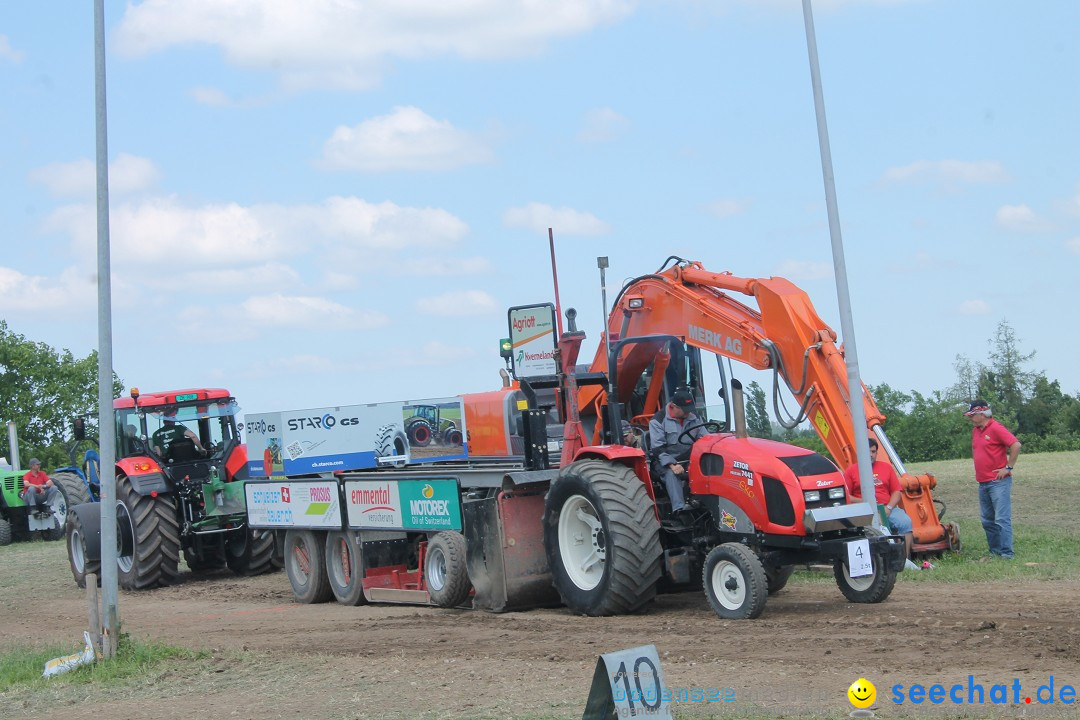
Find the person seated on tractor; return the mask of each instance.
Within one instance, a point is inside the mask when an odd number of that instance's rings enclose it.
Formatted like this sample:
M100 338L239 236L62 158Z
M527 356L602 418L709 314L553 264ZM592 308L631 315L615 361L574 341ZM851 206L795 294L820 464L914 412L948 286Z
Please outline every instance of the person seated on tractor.
M48 512L52 501L58 491L49 476L41 470L41 461L37 458L31 458L29 462L30 470L22 477L23 489L20 496L26 504L30 512Z
M901 487L900 482L891 464L876 460L879 445L873 437L868 442L872 465L876 503L883 506L889 528L892 533L904 536L905 542L906 557L910 558L913 539L913 522L900 505L901 499ZM845 481L847 485L850 502L862 502L861 489L857 464L853 464L844 471Z
M197 436L192 431L182 424L177 423L174 419L165 419L161 428L153 432L152 443L156 454L162 457L168 454L173 444L185 438L190 439L198 452L205 455L206 451L201 444Z
M680 386L675 389L667 406L655 414L649 424L650 453L653 458L655 471L661 478L670 500L673 514L689 510L684 494L682 482L687 477L686 468L693 442L707 432L693 410L694 398L692 390L687 386ZM694 428L687 433L687 428Z
M622 440L622 445L629 447L644 450L642 439L637 429L626 420L621 420Z
M124 432L129 454L145 454L146 450L143 441L138 435L138 430L134 425L128 424L124 426Z

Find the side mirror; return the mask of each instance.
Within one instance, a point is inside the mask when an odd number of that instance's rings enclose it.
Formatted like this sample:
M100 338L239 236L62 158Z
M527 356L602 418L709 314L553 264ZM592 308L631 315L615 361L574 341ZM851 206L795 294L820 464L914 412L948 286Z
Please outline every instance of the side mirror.
M83 418L79 417L74 419L72 425L73 438L77 441L84 440L86 436L85 427L85 422Z

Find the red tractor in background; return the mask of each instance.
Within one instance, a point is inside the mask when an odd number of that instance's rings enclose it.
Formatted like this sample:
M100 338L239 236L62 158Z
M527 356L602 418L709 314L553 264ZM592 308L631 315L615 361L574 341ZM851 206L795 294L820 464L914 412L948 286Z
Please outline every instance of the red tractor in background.
M124 589L139 590L171 584L178 576L181 553L192 571L228 568L241 575L259 574L274 569L274 539L271 533L256 533L247 528L242 481L247 477L246 447L241 443L234 417L240 408L229 392L223 389L193 389L142 394L134 387L129 397L114 400L116 428L116 464L115 469L119 583ZM69 508L66 529L69 560L77 584L84 586L87 573L100 571L100 507L92 502Z

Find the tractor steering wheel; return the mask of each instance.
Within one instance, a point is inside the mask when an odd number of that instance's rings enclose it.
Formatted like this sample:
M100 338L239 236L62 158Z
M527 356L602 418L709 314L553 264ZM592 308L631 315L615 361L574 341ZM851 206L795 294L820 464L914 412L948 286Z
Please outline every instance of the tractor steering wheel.
M676 442L679 444L692 444L693 438L688 437L688 434L704 426L710 433L718 433L722 432L722 427L718 422L708 421L684 429L679 435ZM688 438L684 442L684 436Z

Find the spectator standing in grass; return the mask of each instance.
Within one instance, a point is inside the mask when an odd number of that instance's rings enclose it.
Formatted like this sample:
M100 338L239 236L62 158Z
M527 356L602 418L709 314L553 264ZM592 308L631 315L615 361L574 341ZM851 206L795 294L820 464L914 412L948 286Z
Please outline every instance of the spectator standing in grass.
M1022 445L1009 430L992 418L991 407L983 400L974 400L965 414L972 423L972 448L975 476L978 483L981 517L991 556L1009 559L1014 558L1011 519L1011 503L1012 473Z

